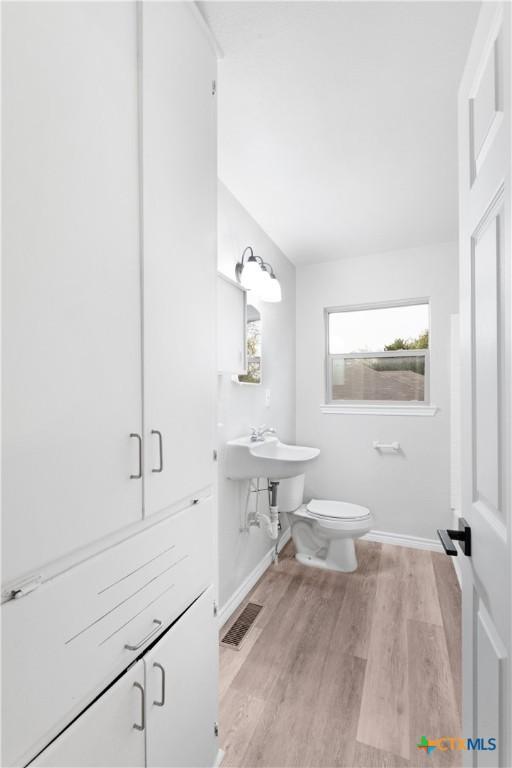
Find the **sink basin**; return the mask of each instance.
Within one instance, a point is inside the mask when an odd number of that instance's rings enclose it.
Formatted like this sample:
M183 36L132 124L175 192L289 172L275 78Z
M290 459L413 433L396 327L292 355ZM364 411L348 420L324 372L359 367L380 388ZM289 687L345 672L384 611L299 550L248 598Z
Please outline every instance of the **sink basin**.
M259 477L264 477L273 480L277 480L296 476L304 473L308 463L317 458L320 452L319 448L284 444L276 436L268 436L262 441L252 442L249 436L238 438L227 443L227 477L233 479L247 479Z

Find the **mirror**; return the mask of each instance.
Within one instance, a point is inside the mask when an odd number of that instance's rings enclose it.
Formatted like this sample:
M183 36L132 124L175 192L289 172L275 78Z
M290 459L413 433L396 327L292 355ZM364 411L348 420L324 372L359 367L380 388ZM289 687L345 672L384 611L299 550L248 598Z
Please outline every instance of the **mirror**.
M262 366L261 353L261 316L259 310L252 305L248 303L247 308L246 346L247 352L247 374L239 375L238 379L240 383L260 384L262 377L261 364Z

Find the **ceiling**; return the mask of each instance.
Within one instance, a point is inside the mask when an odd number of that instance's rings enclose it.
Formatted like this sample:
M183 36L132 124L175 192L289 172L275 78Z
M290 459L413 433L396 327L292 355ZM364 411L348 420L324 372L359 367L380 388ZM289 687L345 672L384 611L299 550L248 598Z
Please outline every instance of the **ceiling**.
M219 177L287 256L295 263L316 262L453 240L457 233L457 176L456 109L457 90L480 4L475 2L317 2L205 2L198 4L225 56L219 63Z

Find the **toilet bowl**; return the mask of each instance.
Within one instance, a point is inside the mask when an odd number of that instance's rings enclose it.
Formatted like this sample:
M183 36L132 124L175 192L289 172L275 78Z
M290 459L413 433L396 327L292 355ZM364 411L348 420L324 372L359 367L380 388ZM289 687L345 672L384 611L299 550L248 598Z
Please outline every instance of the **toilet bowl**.
M313 499L306 504L302 503L304 482L304 475L281 482L279 492L279 512L285 512L290 522L292 538L296 549L296 559L302 564L336 571L349 572L357 569L357 559L355 549L355 540L368 532L373 524L373 517L367 508L347 502Z

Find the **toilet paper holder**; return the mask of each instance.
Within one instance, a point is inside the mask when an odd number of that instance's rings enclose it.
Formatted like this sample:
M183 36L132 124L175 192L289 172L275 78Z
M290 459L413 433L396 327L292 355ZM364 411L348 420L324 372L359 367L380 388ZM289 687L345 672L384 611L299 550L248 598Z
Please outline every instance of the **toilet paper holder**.
M379 442L376 439L373 443L373 448L376 450L390 450L397 453L400 449L400 443L396 441L387 444Z

